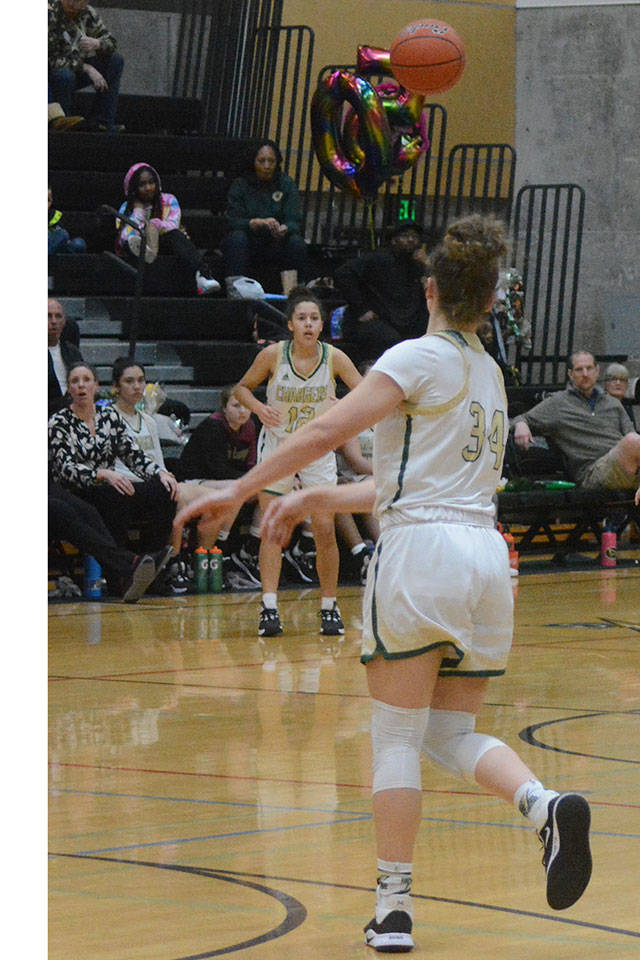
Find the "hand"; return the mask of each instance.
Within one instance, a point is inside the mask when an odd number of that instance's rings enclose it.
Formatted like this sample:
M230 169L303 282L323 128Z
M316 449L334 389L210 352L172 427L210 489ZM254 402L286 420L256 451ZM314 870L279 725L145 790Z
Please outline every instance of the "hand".
M634 500L635 505L638 506L640 505L640 486L636 492Z
M162 219L158 218L150 218L149 222L157 231L162 231L164 227L164 223Z
M178 484L174 475L166 471L160 471L159 478L166 490L170 492L171 498L173 501L177 500L178 490Z
M428 263L428 257L425 249L421 246L414 251L413 256L413 260L423 267L427 267Z
M285 224L278 224L278 228L277 235L282 237L283 236L287 234L289 229L287 225Z
M262 518L259 531L261 537L270 542L278 544L283 547L287 545L296 526L307 518L309 513L308 490L301 490L281 497L273 498L269 503Z
M108 83L100 72L92 66L85 63L83 68L88 77L97 92L103 92L108 90Z
M97 472L97 477L115 488L120 494L132 496L135 491L133 483L129 478L113 470L101 468Z
M518 421L515 426L514 431L514 441L516 445L526 451L527 451L533 442L533 437L529 427L526 421Z
M100 41L96 38L89 37L85 36L80 40L79 45L80 50L85 53L97 52L100 48Z
M234 481L224 488L210 491L186 506L178 512L173 524L174 535L181 537L184 525L198 518L198 529L206 533L215 524L218 529L224 525L229 529L244 500L236 494L236 482Z
M258 412L258 417L263 425L268 428L274 428L280 426L282 423L282 417L279 411L265 404L261 404L261 408Z
M372 310L368 310L356 319L361 323L365 323L373 321L378 319L378 315Z

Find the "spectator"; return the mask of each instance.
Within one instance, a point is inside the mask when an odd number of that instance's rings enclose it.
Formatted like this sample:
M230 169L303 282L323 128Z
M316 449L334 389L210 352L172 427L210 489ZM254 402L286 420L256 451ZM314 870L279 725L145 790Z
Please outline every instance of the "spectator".
M144 453L148 455L162 470L166 470L157 424L154 417L137 408L143 398L146 385L146 375L143 365L133 358L121 357L114 362L112 374L113 384L117 397L114 407L132 438ZM172 534L170 542L176 557L167 568L166 585L174 594L185 593L188 588L187 568L189 557L182 555L183 544L180 534ZM177 483L176 505L179 510L202 495L201 482L205 486L217 486L216 482L198 481L194 483L188 482ZM140 479L118 458L115 464L115 471L127 477L134 483L140 483ZM198 536L196 545L203 545L203 538ZM254 581L254 587L260 581Z
M189 278L193 277L198 294L210 294L220 290L220 285L211 275L207 266L181 223L181 210L177 199L173 194L162 192L160 179L156 170L147 163L135 163L126 173L123 186L126 199L118 211L128 216L146 232L145 260L148 264L155 260L159 252L171 254L178 259ZM137 260L141 249L141 234L134 226L117 220L119 231L116 241L116 252L120 255L127 255Z
M164 548L169 542L175 510L176 480L145 455L131 438L117 412L108 406L96 407L95 401L98 383L94 370L82 361L69 366L67 387L71 404L56 413L49 422L49 440L53 480L94 505L100 514L118 546L126 546L130 528L140 525L140 549L142 553L154 553ZM115 471L115 462L118 457L144 482L136 483Z
M84 360L78 346L63 337L63 331L67 323L67 318L63 307L60 302L54 299L48 299L48 417L68 404L67 385L67 371L73 363Z
M640 378L635 378L635 383L631 384L632 394L629 393L629 372L627 367L620 363L610 363L605 372L604 388L609 394L620 401L628 414L634 429L637 429L633 404L640 397Z
M533 440L533 433L544 435L554 440L566 459L570 474L582 486L588 488L637 489L636 503L640 502L640 489L638 485L638 470L640 466L640 435L633 431L631 422L620 402L596 385L600 370L592 353L580 349L570 356L568 374L570 382L565 390L551 395L514 421L514 440L523 450L528 450Z
M53 194L50 186L48 192L48 255L86 253L86 241L82 237L71 238L69 233L61 224L63 214L53 207Z
M205 492L201 488L224 487L255 465L257 456L257 432L256 423L249 410L233 396L234 385L222 388L219 410L203 420L190 436L177 465L178 476L201 495ZM215 537L225 557L225 575L232 584L242 585L238 577L230 576L234 569L247 578L248 585L261 586L257 557L259 546L258 534L259 510L254 500L241 509L233 524L228 523L216 531ZM242 533L242 526L247 527L247 533Z
M246 175L233 181L228 193L227 218L230 230L221 245L225 263L225 277L253 276L269 264L279 269L283 292L287 295L296 284L304 279L307 261L307 248L301 233L302 214L297 186L291 178L282 171L282 155L275 141L264 139L251 155Z
M116 42L93 7L85 0L50 0L48 8L48 100L59 104L66 115L72 114L76 90L92 85L96 92L90 116L83 128L97 131L119 132L124 128L115 123L120 82L124 61L120 54L116 52Z
M342 329L343 337L360 345L366 354L367 359L376 359L388 348L401 341L419 337L426 333L428 315L423 284L426 273L426 254L421 245L422 230L413 220L400 219L394 228L390 245L348 261L336 270L335 277L336 290L347 302Z
M129 550L118 546L104 523L100 514L91 504L59 485L50 481L48 491L48 538L69 542L82 552L93 556L101 566L105 575L110 595L121 596L125 603L134 603L140 598L163 569L172 552L168 546L154 554L135 555Z

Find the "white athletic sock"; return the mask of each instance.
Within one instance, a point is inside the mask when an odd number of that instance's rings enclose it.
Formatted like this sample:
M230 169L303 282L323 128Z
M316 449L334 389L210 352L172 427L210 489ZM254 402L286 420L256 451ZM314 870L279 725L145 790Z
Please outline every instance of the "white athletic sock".
M539 780L529 780L522 784L515 792L513 802L523 816L527 818L538 832L542 829L547 819L549 801L558 795L557 791L547 790Z
M276 609L276 611L278 607L277 600L277 593L264 593L262 596L262 601L264 606L269 609Z
M336 601L336 597L324 597L324 595L321 599L321 610L332 610Z
M381 923L388 914L394 910L401 910L413 917L413 911L410 893L412 878L412 863L393 862L377 859L378 881L376 896L376 922Z

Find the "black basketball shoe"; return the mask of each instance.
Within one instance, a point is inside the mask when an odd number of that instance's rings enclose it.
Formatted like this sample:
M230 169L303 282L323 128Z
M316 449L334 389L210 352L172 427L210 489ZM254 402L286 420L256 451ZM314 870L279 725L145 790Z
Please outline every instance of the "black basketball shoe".
M380 924L373 918L364 929L367 945L380 952L397 953L413 950L414 944L411 934L412 928L412 920L407 912L400 910L392 910Z
M547 885L547 901L554 910L566 909L575 903L584 892L589 882L592 869L592 861L589 844L590 811L588 802L580 794L566 793L553 798L549 803L547 821L539 833L544 849L542 861L546 871Z

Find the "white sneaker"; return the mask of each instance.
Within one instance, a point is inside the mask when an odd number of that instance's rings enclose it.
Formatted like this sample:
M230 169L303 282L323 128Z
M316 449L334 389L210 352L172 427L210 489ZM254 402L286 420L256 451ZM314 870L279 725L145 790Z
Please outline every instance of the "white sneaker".
M217 292L221 289L220 284L213 278L207 278L202 275L200 271L196 271L196 282L198 294L205 295Z

